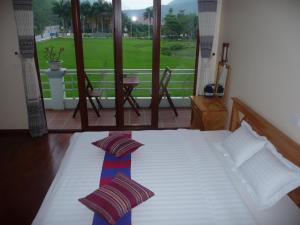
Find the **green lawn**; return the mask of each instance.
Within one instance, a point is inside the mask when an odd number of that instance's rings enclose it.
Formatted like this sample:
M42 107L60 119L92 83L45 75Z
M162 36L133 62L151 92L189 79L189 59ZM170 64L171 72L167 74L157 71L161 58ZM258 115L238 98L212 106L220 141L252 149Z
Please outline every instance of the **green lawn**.
M113 52L113 42L111 38L83 38L84 56L85 69L114 69ZM195 62L195 41L178 41L162 40L161 47L170 49L170 55L161 54L161 68L168 66L172 69L193 69ZM124 69L152 69L152 40L128 39L123 39L123 65ZM59 38L37 43L40 69L44 69L48 68L48 66L43 53L45 47L53 46L57 48L64 47L65 50L62 56L63 63L63 67L69 69L75 69L76 67L74 41L70 38ZM172 90L172 96L187 96L191 94L193 85L189 83L183 84L172 84L168 87L173 88L190 88L190 91L182 90ZM89 74L92 81L112 81L114 80L113 76L109 77L104 77L93 74ZM191 76L173 75L171 81L193 81L193 77ZM137 96L149 96L149 91L141 90L136 90L134 94ZM67 91L67 97L77 96L77 91ZM149 75L139 77L143 81L151 81L151 77ZM140 84L138 88L150 88L150 84ZM105 96L114 96L114 91L106 91ZM50 91L44 91L44 97L51 97ZM65 81L69 81L73 78L76 82L76 76L66 78ZM42 80L46 82L48 78L42 74ZM101 88L110 87L114 87L111 85L101 86ZM70 88L71 84L66 84L66 88ZM49 88L49 85L44 85L43 88Z

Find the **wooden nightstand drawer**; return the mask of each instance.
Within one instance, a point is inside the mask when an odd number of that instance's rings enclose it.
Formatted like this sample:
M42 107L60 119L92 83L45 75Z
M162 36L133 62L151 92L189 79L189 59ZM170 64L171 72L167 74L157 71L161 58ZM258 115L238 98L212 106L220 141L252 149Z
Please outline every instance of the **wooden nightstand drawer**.
M191 127L192 129L209 130L221 130L225 129L227 116L227 111L221 99L217 97L209 98L208 98L201 96L193 96L192 99L192 114Z
M223 111L219 111L221 112L204 112L202 116L204 127L203 131L204 130L224 130L225 128L225 123L227 115L227 112Z

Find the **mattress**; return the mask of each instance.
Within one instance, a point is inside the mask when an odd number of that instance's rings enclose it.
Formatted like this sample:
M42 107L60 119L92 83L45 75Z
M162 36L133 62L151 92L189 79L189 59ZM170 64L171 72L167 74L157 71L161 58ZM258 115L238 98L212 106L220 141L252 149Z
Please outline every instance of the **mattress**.
M254 224L275 225L270 218L281 217L281 221L287 219L284 213L278 214L281 209L291 217L291 222L299 221L299 210L287 197L276 205L274 212L270 209L267 213L256 211L254 207L244 195L238 184L230 174L230 170L226 170L220 156L212 144L225 138L230 132L224 131L203 132L188 130L165 131L133 131L132 138L146 145L132 154L132 166L131 170L132 178L153 191L156 196L132 210L132 225L177 225L205 225L220 224L224 225L245 224L249 225ZM105 153L89 143L107 136L108 132L88 132L74 134L69 147L58 172L48 192L38 213L33 222L34 225L66 225L70 224L85 225L92 225L93 213L77 201L97 188ZM284 223L288 224L300 224L298 223Z

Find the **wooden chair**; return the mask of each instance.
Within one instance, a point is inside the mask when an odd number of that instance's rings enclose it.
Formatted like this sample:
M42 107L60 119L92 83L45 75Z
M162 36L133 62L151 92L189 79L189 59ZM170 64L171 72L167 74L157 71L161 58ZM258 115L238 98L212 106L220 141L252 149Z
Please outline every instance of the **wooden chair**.
M176 116L178 116L178 113L176 108L171 98L170 94L168 90L168 85L171 78L172 72L169 67L167 67L164 72L162 77L160 81L159 98L159 104L160 104L163 97L166 97L169 103L169 104L173 110ZM151 103L150 108L152 104L153 103Z
M93 86L86 73L83 75L85 76L86 84L86 96L91 104L91 105L98 117L100 117L100 115L99 110L103 108L103 107L100 100L102 95L103 90L95 90ZM75 118L78 110L79 110L79 102L78 102L74 112L73 114L73 118ZM98 107L98 109L96 106L93 100L94 97L97 103Z

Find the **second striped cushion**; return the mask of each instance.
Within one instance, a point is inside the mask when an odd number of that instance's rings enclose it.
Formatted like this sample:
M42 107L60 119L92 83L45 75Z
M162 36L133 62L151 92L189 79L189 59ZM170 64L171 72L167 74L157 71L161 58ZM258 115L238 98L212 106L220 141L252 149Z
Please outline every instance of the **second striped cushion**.
M98 141L91 143L94 145L113 155L117 157L122 157L137 150L140 147L144 145L130 138L129 138L122 134L115 134L107 137Z
M105 219L109 224L113 225L129 211L136 206L140 204L155 195L153 192L139 184L127 176L119 172L110 183L100 188L94 192L84 198L79 199L79 201L93 211L97 213Z

